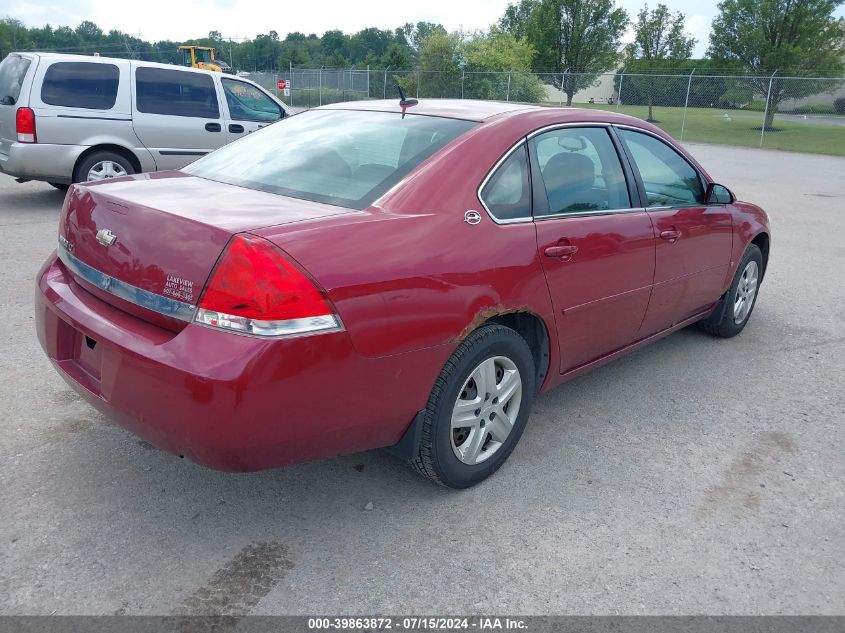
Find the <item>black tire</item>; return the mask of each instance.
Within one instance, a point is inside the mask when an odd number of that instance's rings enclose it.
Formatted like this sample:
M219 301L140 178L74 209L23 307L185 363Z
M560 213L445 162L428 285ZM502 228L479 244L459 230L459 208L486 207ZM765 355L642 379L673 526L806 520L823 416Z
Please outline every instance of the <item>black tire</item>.
M475 330L461 343L445 365L434 385L423 418L418 454L410 463L419 473L441 485L454 488L465 488L475 485L491 475L504 463L518 442L525 428L533 402L536 376L532 353L527 343L516 331L498 324L490 324ZM472 373L484 360L498 356L505 357L517 367L522 383L521 401L516 419L506 439L490 457L481 463L470 465L459 460L452 447L451 416L460 391Z
M74 170L73 179L74 183L87 181L90 170L98 163L106 161L110 161L121 166L128 176L137 173L131 162L125 157L117 153L106 151L99 151L91 154L79 161Z
M749 244L737 268L732 284L709 317L697 323L698 327L709 334L723 338L731 338L741 333L749 320L759 294L759 283L762 278L763 270L762 252L755 244ZM736 322L735 311L735 304L739 287L746 267L753 261L757 264L758 278L756 289L747 311L739 323Z
M68 190L69 186L68 184L51 182L47 184L49 184L56 189L65 192Z

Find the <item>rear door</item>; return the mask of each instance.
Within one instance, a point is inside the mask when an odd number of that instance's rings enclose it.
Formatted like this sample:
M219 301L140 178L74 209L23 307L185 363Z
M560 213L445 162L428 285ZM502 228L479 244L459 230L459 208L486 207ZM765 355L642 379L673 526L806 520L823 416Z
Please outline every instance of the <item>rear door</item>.
M575 368L623 347L635 340L649 302L654 272L654 235L651 218L637 203L636 191L609 130L602 126L564 127L536 135L530 141L535 199L534 211L540 259L545 272L555 310L560 344L561 372Z
M656 264L653 294L640 335L646 336L667 328L712 306L722 294L730 263L732 247L732 217L724 205L705 205L705 182L694 166L666 142L654 135L625 128L618 128L618 133L629 153L654 227L656 247Z
M134 84L133 125L137 136L152 154L159 170L180 168L226 143L227 137L223 125L222 110L214 80L210 73L203 73L187 70L142 66L133 66Z
M30 77L35 73L36 61L34 57L11 53L0 64L0 154L8 156L11 144L17 142L16 121L16 111L18 107L28 106L29 87L31 83Z
M129 76L130 65L128 61L95 57L62 57L56 58L45 56L41 60L34 78L30 98L30 105L35 112L38 142L59 145L86 145L99 139L119 140L122 145L134 148L139 142L132 131Z
M233 141L280 119L285 115L283 108L268 94L253 84L237 79L222 76L218 79L224 96L225 118L225 125L228 141Z

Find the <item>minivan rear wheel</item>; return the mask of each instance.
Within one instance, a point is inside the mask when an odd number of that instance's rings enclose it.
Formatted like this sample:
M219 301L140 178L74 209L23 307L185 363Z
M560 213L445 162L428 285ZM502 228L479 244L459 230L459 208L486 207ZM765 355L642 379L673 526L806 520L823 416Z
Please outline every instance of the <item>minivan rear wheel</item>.
M129 175L137 173L130 162L124 156L111 152L103 151L93 153L80 161L75 170L73 178L74 182L96 181Z

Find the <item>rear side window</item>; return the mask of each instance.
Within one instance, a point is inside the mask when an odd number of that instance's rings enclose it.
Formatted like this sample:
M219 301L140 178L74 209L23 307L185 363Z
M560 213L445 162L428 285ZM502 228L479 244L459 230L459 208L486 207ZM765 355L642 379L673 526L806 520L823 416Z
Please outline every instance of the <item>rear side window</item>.
M59 62L51 65L46 71L41 90L41 101L46 104L64 107L104 110L109 110L115 106L119 81L119 71L116 65L101 63L73 62Z
M0 105L15 105L19 99L21 88L30 64L30 60L16 55L9 55L0 64Z
M147 67L141 67L136 69L136 88L137 110L144 113L212 119L219 119L219 110L214 82L210 76L198 73Z
M630 199L626 181L620 160L607 130L601 126L580 128L564 128L547 132L532 139L532 147L536 155L551 215L625 209L630 208Z
M527 218L531 217L530 202L530 183L528 173L528 163L526 149L524 143L510 155L497 169L481 190L480 197L488 211L498 220L506 221Z

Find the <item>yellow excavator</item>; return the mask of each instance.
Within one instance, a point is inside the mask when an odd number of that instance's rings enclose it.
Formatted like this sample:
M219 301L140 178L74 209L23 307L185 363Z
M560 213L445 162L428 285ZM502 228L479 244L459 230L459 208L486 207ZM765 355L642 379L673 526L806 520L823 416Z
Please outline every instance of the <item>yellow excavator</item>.
M232 74L234 73L233 69L223 60L215 57L215 48L190 45L183 45L178 47L181 54L181 61L182 65L195 68L227 73Z

